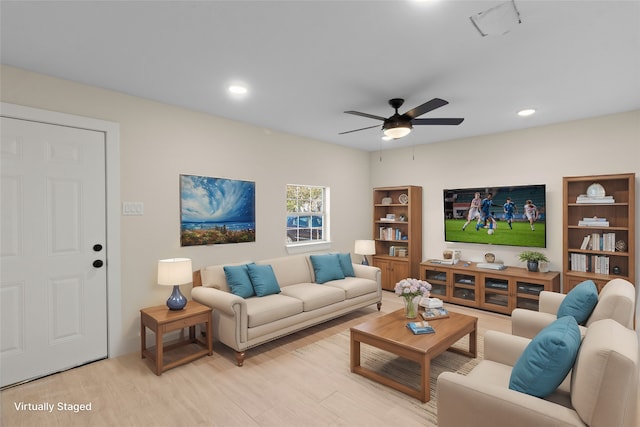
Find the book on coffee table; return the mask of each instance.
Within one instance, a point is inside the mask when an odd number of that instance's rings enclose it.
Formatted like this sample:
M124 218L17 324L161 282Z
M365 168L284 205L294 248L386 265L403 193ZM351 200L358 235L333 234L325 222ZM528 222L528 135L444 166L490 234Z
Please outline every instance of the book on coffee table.
M427 323L429 322L410 322L406 324L408 325L407 326L413 333L414 334L428 334L435 333L435 330Z
M448 312L445 308L441 307L439 308L429 308L424 310L426 311L421 312L421 316L426 320L432 320L449 317L449 313Z

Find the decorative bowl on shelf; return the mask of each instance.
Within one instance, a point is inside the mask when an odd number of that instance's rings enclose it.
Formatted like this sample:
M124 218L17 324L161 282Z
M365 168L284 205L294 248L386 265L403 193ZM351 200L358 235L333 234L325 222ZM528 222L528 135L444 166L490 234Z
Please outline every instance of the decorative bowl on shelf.
M587 189L587 196L595 198L601 198L605 197L606 193L604 188L601 184L597 183L592 183Z
M408 195L403 193L404 194L400 194L399 199L399 203L404 204L408 204L409 198L408 200Z
M392 198L390 197L386 197L381 200L381 204L388 205L392 203Z

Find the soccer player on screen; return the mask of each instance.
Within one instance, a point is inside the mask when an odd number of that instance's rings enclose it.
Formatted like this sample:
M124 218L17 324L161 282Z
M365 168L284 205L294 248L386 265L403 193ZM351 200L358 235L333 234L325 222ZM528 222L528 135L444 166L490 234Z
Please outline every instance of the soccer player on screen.
M487 222L490 222L490 228L494 228L495 220L492 215L490 211L492 204L493 206L492 197L492 193L487 193L487 196L482 200L481 205L481 216L478 220L476 227L476 231L487 226Z
M503 206L505 216L504 216L511 230L512 228L512 222L514 214L515 213L517 213L517 208L514 202L512 202L511 198L507 196L506 202Z
M537 220L538 216L538 212L537 208L532 202L532 200L527 200L524 206L524 212L525 216L529 221L531 229L533 232L535 230L534 223Z
M479 192L476 192L470 204L470 208L467 216L467 220L461 229L464 231L471 221L477 219L481 216L480 211L481 204L482 200Z

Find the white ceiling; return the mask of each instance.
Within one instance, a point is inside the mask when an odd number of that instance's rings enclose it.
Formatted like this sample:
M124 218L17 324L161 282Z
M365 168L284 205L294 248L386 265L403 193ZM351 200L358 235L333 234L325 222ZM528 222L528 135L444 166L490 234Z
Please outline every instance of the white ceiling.
M632 110L640 109L640 1L516 1L522 22L505 35L481 37L468 18L505 1L303 1L43 1L2 1L0 5L2 63L301 136L371 151L500 132ZM407 138L383 143L380 130L372 129L345 135L337 133L382 123L366 118L342 113L349 109L387 117L394 112L386 102L394 96L407 99L401 113L437 96L451 103L421 117L465 117L460 126L418 126ZM251 91L242 101L229 96L225 88L236 80L247 84ZM515 112L527 106L539 110L533 117L521 118Z

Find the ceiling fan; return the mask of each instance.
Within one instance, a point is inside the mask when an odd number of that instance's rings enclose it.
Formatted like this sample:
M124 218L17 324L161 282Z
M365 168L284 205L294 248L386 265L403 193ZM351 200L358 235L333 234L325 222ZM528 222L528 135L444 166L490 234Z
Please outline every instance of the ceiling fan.
M388 137L394 139L402 138L410 133L413 125L459 125L465 119L461 118L417 118L420 116L448 104L444 99L435 98L412 109L403 114L399 114L398 109L404 104L404 99L398 98L394 98L388 101L391 107L395 109L395 114L387 118L357 111L345 111L345 113L361 116L383 121L382 128L384 134ZM339 133L340 135L378 127L379 125L367 127Z

